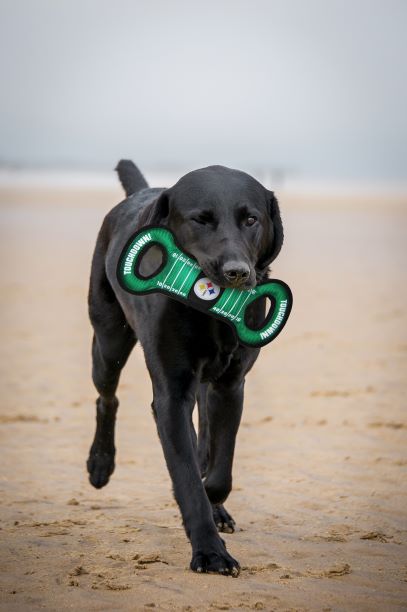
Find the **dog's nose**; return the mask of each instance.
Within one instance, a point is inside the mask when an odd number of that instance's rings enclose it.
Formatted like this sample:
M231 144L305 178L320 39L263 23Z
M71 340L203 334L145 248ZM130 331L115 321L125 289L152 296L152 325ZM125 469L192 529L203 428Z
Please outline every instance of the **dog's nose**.
M223 269L223 274L227 281L236 284L240 284L248 280L250 275L250 271L249 267L246 263L242 262L231 261L224 264Z

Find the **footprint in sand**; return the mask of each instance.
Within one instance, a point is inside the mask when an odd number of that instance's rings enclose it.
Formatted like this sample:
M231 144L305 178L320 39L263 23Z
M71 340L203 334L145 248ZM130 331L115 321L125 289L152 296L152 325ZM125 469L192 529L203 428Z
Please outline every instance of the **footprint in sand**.
M108 581L104 581L97 583L93 583L91 587L94 590L99 590L104 589L114 591L122 591L131 589L131 586L127 584L119 584L114 582Z
M21 422L30 423L48 423L48 419L44 418L40 418L35 415L29 415L20 414L16 415L0 415L0 424L5 424Z
M123 583L117 582L117 576L113 573L102 568L104 570L102 571L95 569L91 572L93 579L91 587L94 590L101 590L122 591L132 589L131 585Z
M79 565L80 566L76 566L69 574L70 577L84 575L89 574L89 573L83 566Z
M168 565L168 562L161 558L159 554L152 553L154 554L135 554L132 558L132 560L136 561L135 568L138 569L146 569L149 564L162 563Z
M375 393L375 388L370 385L362 389L340 390L315 390L311 391L309 395L312 397L343 397L343 398L365 394Z
M373 540L385 543L388 543L393 537L394 536L389 536L380 531L372 531L364 534L360 536L360 539L365 540Z
M323 577L332 578L343 576L351 573L351 566L347 563L342 563L333 566L327 569L318 571L309 570L308 573L311 576L323 578Z
M383 428L396 429L394 430L401 429L405 429L407 428L407 424L399 422L387 422L375 421L377 422L372 422L367 425L371 428Z
M275 563L266 563L268 564L263 564L247 566L242 566L241 570L244 572L246 571L250 573L250 574L254 574L260 572L268 571L272 571L277 569L281 569L279 565Z

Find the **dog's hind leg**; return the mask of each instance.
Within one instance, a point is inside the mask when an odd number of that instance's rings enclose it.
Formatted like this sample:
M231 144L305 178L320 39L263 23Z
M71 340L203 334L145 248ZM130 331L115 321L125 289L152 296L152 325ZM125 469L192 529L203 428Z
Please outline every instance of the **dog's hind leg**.
M122 325L120 329L110 330L109 335L105 336L99 333L95 333L92 347L93 369L93 380L99 395L96 401L96 431L87 462L90 483L97 488L105 486L114 470L115 464L115 452L114 435L116 415L119 402L115 394L118 384L121 370L125 363L135 343L134 335L131 329ZM119 347L118 343L119 337L122 343Z
M98 257L96 250L92 268L91 285L89 295L89 312L94 331L92 347L92 378L99 395L96 402L96 431L87 462L90 483L97 488L101 488L107 484L115 466L115 453L114 434L116 415L119 402L116 396L116 391L119 381L120 374L137 340L133 330L128 324L123 312L105 275L104 266L104 261Z

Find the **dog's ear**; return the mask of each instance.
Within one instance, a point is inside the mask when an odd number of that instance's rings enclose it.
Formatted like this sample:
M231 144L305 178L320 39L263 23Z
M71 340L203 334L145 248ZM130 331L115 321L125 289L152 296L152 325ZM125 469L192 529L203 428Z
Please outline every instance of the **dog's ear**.
M161 193L157 199L145 208L141 214L140 219L140 224L144 226L145 225L159 225L163 223L169 214L169 204L170 190L166 189Z
M277 199L272 191L266 190L267 202L269 218L269 227L265 229L262 244L262 248L259 260L256 267L261 270L265 270L280 252L284 240L283 227L279 207Z

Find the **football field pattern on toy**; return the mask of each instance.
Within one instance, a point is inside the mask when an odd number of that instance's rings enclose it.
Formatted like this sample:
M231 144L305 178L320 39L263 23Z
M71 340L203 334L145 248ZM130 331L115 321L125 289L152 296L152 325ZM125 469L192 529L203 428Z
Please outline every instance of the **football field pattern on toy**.
M264 282L251 289L221 288L206 277L195 258L184 252L179 248L171 231L164 227L150 227L139 230L128 242L120 256L117 269L117 277L122 288L131 293L138 295L160 292L230 324L234 329L240 342L248 347L260 347L272 341L282 330L289 316L292 305L292 294L290 289L284 282L275 279ZM260 298L270 298L271 306L260 329L254 329L248 326L245 319L245 311L250 304ZM143 275L140 270L143 257L154 244L162 251L162 262L154 272L148 276Z

